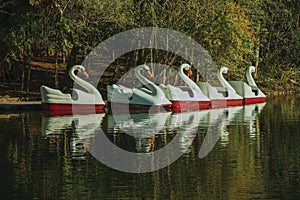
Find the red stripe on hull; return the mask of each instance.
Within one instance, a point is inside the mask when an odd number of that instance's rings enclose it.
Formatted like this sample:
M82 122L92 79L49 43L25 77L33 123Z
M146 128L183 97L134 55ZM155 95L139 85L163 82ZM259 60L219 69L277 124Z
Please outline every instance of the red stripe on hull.
M242 106L243 104L243 99L225 99L223 100L211 100L211 107L214 108L221 108L231 106Z
M74 109L83 110L97 110L101 109L103 110L105 105L96 105L80 104L48 104L46 103L41 105L43 105L43 108L51 110L70 110Z
M205 107L210 106L211 102L209 101L172 101L172 106L173 108L186 107L199 107L203 106Z
M195 107L199 108L199 105L197 101L172 101L172 108L176 108L189 107Z
M181 107L177 108L179 107L175 108L172 108L172 112L175 113L189 112L194 111L205 110L210 109L210 106L206 107L203 107L199 109L199 107L193 108L194 107L190 108L185 108Z
M198 103L200 110L210 109L211 107L211 101L199 101Z
M156 112L165 111L170 111L171 107L171 105L146 105L134 104L130 104L116 103L108 102L108 105L110 109L121 113L129 109L131 113L133 111L142 112L148 112L151 108L151 111L158 111Z
M258 97L256 98L245 98L244 101L245 106L246 105L251 104L262 103L266 102L266 97Z
M172 111L176 113L180 112L193 111L200 110L209 109L211 105L211 102L209 101L172 101Z
M53 116L67 115L76 114L92 114L96 113L96 114L100 113L104 113L104 109L105 105L96 105L78 104L53 104L43 103L42 106L43 110L47 112L48 115Z

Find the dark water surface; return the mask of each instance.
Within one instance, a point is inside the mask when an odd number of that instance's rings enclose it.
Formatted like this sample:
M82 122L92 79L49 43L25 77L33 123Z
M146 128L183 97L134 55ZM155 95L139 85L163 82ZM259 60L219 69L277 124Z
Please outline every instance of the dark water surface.
M93 122L89 115L75 116L59 116L51 117L39 112L9 113L0 113L0 199L300 199L300 95L292 96L276 97L269 99L266 104L254 105L185 113L160 113L151 115L145 114L134 114L129 117L120 115L116 121L111 114L99 114L91 116L98 122ZM184 153L180 158L165 168L150 173L128 173L115 170L103 164L93 157L88 151L97 139L100 129L113 143L127 151L143 153L153 152L164 147L178 135L178 148ZM200 151L203 158L198 157ZM135 136L130 136L128 132Z

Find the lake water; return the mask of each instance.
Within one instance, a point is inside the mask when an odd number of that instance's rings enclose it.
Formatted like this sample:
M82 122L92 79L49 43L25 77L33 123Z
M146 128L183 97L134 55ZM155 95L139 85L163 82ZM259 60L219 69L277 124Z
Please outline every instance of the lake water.
M172 113L168 112L151 114L143 113L128 115L113 115L109 113L90 115L58 116L51 116L38 112L0 113L0 199L7 199L300 199L300 95L269 98L266 104L261 104L245 106L180 113ZM124 172L113 169L99 161L91 154L92 150L101 139L100 134L105 135L113 144L133 154L138 153L151 156L160 149L166 148L172 141L176 140L176 148L182 155L175 161L161 169L144 173L132 173ZM126 162L126 158L119 158L121 168L122 163ZM171 156L172 152L161 160L168 160ZM110 165L110 158L104 157L103 159ZM105 149L109 152L115 152L115 149ZM148 168L142 164L140 170Z

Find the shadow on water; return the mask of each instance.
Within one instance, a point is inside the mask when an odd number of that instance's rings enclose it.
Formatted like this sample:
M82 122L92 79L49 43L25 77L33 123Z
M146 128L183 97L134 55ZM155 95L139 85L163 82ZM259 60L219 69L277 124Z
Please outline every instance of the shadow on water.
M300 96L292 96L274 97L265 104L252 105L181 113L132 114L130 118L121 115L116 118L110 114L106 114L63 116L50 117L38 112L6 113L0 114L0 165L1 169L0 194L1 199L37 198L42 199L56 199L60 198L71 199L139 199L143 198L158 199L181 199L185 198L204 199L296 199L300 194L300 170L300 112L299 108ZM183 154L177 161L162 169L147 173L127 173L114 170L95 159L89 152L99 133L100 127L110 141L119 147L131 152L148 154L166 146L178 135L178 147Z

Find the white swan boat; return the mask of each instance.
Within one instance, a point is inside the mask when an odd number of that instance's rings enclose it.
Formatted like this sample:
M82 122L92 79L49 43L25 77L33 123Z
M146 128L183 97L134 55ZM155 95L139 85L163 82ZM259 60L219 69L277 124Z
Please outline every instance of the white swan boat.
M249 66L247 69L246 73L246 77L248 82L248 84L244 82L240 81L229 81L229 83L236 91L239 95L243 97L244 104L250 104L261 103L266 102L266 96L257 86L251 74L255 72L255 67L253 66Z
M140 65L135 68L135 74L138 79L146 88L128 88L121 85L117 85L115 84L107 86L107 98L109 103L111 107L114 106L118 107L121 106L125 106L129 105L129 107L138 108L157 108L158 111L163 107L171 107L171 102L167 98L162 90L152 82L143 76L140 71L144 70L147 71L150 76L151 74L150 68L146 65Z
M217 75L219 80L222 85L222 87L214 87L207 82L199 82L198 84L200 88L203 92L211 101L211 107L215 108L216 107L238 106L243 105L243 97L237 94L237 93L234 89L225 79L222 74L228 72L228 68L226 67L222 67L219 71Z
M210 99L202 93L201 89L197 86L197 84L190 79L184 72L183 70L190 70L191 66L188 64L182 64L179 69L178 73L181 78L188 86L182 86L176 87L169 84L168 85L160 84L159 86L164 92L166 96L172 103L172 108L184 108L182 109L189 108L198 108L196 109L205 108L209 108L210 104Z
M104 109L105 104L100 93L94 86L75 75L75 71L77 70L83 74L88 79L88 75L86 72L84 67L80 65L75 65L70 69L69 74L72 80L87 91L83 91L78 89L73 88L73 93L75 92L77 96L75 100L70 94L64 94L59 90L50 88L46 86L42 85L40 89L43 107L48 110L55 111L72 111L73 108L84 111L93 110L100 111ZM67 113L70 114L72 113Z

